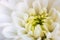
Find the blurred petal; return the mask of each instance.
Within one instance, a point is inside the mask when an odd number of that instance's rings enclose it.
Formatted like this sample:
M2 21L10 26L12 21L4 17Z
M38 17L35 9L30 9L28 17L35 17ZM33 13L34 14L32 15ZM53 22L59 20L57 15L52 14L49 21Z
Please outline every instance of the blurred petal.
M11 14L12 10L5 6L1 4L0 5L0 14L12 15Z
M55 23L54 25L55 21L54 23L53 20L50 18L44 21L47 23L44 24L44 28L46 25L47 29L46 30L50 32L52 32L54 30L55 26Z
M14 23L20 26L24 26L25 24L25 20L28 18L25 19L25 15L27 17L27 14L21 13L20 14L13 12L12 14L12 18ZM20 15L21 15L21 16L20 17Z
M48 4L48 0L40 0L42 1L41 4L42 8L47 8Z
M56 0L52 6L54 8L60 12L60 0Z
M48 10L52 7L53 3L57 0L48 0Z
M13 23L0 23L0 27L5 27L12 24Z
M41 40L41 37L40 37L36 40Z
M54 40L60 40L60 37L56 36L55 35Z
M30 29L28 32L28 35L32 36L33 34L33 33Z
M50 32L49 32L45 35L47 35L47 39L51 38L52 36Z
M52 33L52 38L55 40L60 40L60 24L59 23L56 23L55 27L56 26L53 32Z
M55 28L53 32L51 33L57 34L59 32L60 34L60 24L59 23L55 23Z
M33 7L37 13L41 10L41 5L39 0L37 0L33 2Z
M25 3L21 2L17 4L16 7L16 11L19 12L26 12L28 8L27 4L26 6Z
M42 30L40 26L41 25L37 25L35 28L34 35L35 33L34 37L36 37L43 36Z
M4 23L11 22L11 19L8 15L4 14L0 14L0 23Z
M36 10L32 8L31 7L28 11L28 16L32 15L36 15L36 11L35 13Z
M17 3L22 0L1 0L0 3L1 4L11 9L14 9L16 4Z
M30 7L32 7L32 4L34 0L24 0L24 3Z
M34 40L34 38L32 37L26 36L28 35L23 35L21 38L21 40Z
M48 0L35 0L33 3L33 7L37 13L41 11L41 9L45 8L46 9L48 5Z
M60 12L58 11L54 8L52 8L49 13L49 14L51 18L54 22L59 22L60 23L59 19L60 21Z
M21 35L23 36L18 36L13 40L34 40L34 38L27 35Z
M8 25L7 24L12 22L10 15L11 17L11 9L8 8L0 4L0 25L1 23L0 27L4 25Z
M17 36L17 28L13 27L15 26L10 25L9 26L4 28L2 34L7 38L13 38Z
M25 28L21 27L19 27L18 30L18 35L21 36L26 34L27 32Z

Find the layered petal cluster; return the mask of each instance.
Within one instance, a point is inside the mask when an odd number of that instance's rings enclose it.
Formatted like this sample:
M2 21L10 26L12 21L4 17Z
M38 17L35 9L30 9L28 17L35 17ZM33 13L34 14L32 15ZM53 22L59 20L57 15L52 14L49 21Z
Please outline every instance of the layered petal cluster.
M2 34L5 36L3 37L10 38L13 40L60 40L60 7L59 3L60 5L60 0L1 0L0 3L0 28L3 27Z

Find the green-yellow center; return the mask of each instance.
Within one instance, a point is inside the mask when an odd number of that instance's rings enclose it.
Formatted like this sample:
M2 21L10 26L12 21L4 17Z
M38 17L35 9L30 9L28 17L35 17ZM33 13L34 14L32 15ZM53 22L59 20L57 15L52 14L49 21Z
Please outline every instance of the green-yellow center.
M27 22L26 27L29 31L30 30L34 31L34 30L36 26L37 24L38 26L38 24L42 26L44 23L46 18L48 17L47 12L48 11L45 11L37 13L31 12L31 13L29 17L29 19L28 17L26 24Z

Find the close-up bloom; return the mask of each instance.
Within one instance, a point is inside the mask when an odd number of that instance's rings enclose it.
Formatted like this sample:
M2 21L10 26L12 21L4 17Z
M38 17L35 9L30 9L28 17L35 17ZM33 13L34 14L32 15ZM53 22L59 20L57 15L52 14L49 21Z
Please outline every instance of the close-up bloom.
M0 37L1 35L0 40L60 40L60 0L0 0Z

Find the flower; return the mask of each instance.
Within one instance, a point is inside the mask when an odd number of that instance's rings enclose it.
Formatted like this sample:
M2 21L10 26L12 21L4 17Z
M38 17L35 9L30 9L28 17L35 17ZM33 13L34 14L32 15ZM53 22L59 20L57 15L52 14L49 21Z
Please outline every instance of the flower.
M0 16L1 14L0 19L0 25L1 23L0 27L4 27L2 33L6 38L12 38L14 40L60 40L60 7L59 9L60 5L59 6L60 2L59 0L4 0L6 1L2 0L0 2Z

